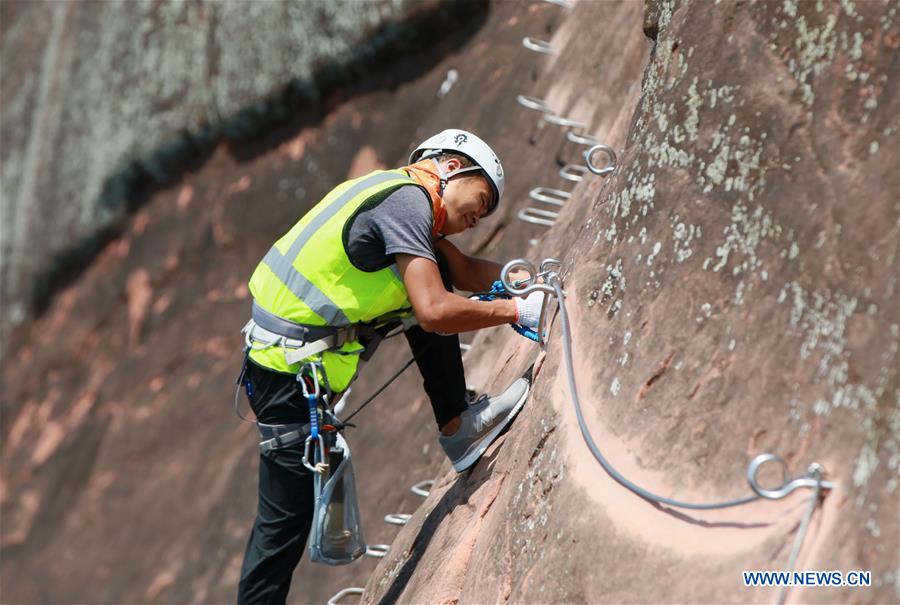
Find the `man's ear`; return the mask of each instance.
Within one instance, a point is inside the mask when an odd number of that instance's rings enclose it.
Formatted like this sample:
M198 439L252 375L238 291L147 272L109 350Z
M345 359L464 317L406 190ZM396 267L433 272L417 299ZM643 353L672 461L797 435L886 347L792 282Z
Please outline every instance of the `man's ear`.
M445 164L445 168L447 172L452 172L457 170L461 167L461 163L458 159L454 158L449 158Z

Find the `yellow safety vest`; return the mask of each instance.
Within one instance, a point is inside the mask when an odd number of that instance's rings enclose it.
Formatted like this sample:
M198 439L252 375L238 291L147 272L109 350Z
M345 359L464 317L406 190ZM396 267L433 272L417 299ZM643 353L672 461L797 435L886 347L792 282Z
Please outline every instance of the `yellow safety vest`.
M340 184L328 194L275 243L256 268L248 283L256 305L281 318L298 324L341 327L370 322L384 315L400 311L402 315L412 315L410 301L396 265L373 271L364 271L354 266L347 253L349 231L357 215L378 205L391 193L402 186L415 185L426 191L402 169L375 172ZM322 362L329 384L334 391L343 391L355 377L362 347L358 340L351 340L335 350L326 351L310 358ZM297 374L302 362L289 365L280 346L250 351L250 357L255 363L276 371Z

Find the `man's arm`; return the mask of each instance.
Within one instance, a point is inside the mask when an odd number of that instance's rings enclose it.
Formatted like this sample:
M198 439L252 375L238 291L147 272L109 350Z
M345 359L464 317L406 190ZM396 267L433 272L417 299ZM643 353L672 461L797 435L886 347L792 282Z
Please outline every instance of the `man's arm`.
M515 322L517 318L517 307L515 301L502 299L491 301L470 300L447 291L444 287L437 264L429 259L406 254L397 253L396 257L397 263L416 317L420 326L426 331L450 333L463 332ZM485 289L489 289L493 280L499 278L500 266L493 263L498 269ZM450 260L455 285L457 277ZM464 280L468 286L473 284L468 280ZM467 289L461 285L461 289Z
M454 287L467 292L478 292L490 290L494 281L499 280L503 265L484 259L467 256L462 252L450 241L444 239L434 243L435 249L439 250L447 260L451 273Z

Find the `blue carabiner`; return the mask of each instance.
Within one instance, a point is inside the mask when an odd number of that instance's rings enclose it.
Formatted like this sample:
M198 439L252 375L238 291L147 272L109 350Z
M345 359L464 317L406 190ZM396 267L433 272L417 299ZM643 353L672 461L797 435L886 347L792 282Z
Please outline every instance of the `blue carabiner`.
M310 424L310 437L313 439L318 439L318 424L317 395L311 394L307 396L309 406Z

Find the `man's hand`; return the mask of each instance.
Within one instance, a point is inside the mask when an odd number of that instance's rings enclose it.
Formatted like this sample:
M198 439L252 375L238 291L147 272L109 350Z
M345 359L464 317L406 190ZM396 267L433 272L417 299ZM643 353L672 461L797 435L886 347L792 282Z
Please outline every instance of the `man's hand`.
M537 330L546 293L539 291L531 293L526 299L518 297L514 299L517 307L517 318L515 323L531 329Z

